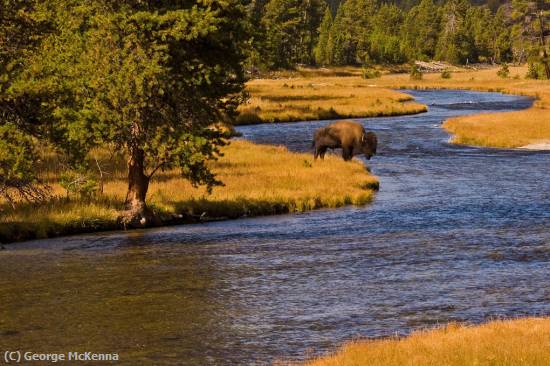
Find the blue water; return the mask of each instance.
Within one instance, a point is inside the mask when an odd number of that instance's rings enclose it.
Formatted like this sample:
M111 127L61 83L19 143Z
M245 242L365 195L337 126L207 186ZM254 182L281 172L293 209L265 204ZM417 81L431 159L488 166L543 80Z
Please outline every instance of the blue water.
M278 359L297 359L332 350L344 341L359 337L377 337L398 334L451 321L481 322L492 318L550 314L550 154L546 152L476 148L448 144L449 136L440 126L443 120L452 116L489 111L517 110L530 106L531 99L492 93L456 91L408 91L417 101L428 105L430 112L412 116L357 119L379 136L379 154L367 163L380 180L380 189L373 203L364 207L352 207L299 214L174 227L135 232L82 236L13 245L0 255L11 263L24 260L28 269L25 281L36 281L50 266L93 262L94 269L80 276L82 288L99 278L105 287L113 286L125 270L136 271L136 257L148 263L147 275L123 282L144 291L163 289L163 300L152 295L149 306L162 306L170 325L154 331L146 327L156 317L136 318L126 336L144 345L142 359L127 357L159 364L262 364ZM330 121L320 121L239 127L244 138L263 143L287 145L291 150L308 151L314 130ZM53 307L50 294L38 299L38 308L48 312ZM111 301L116 291L99 291L94 301ZM82 319L78 298L68 296L65 302L74 301L74 319ZM61 289L70 282L69 273L55 277ZM24 316L14 305L0 315ZM132 349L123 339L109 344ZM0 278L13 280L13 275L0 270ZM45 325L44 335L56 331L55 326ZM180 278L183 286L163 286ZM42 345L35 337L19 338ZM59 340L54 344L61 348L69 341ZM113 310L113 323L120 314ZM186 306L198 312L181 311ZM201 278L188 284L187 278ZM97 328L87 327L95 335Z

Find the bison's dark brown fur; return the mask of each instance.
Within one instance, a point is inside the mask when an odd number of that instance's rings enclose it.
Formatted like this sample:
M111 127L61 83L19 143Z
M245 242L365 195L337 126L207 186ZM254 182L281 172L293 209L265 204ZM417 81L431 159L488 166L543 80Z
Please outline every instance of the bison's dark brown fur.
M314 139L313 143L315 160L319 156L323 159L328 148L334 149L339 148L343 148L342 156L345 161L349 161L355 155L364 154L368 160L376 154L377 146L377 136L372 132L366 132L364 128L361 124L351 121L340 121L328 125L315 131Z

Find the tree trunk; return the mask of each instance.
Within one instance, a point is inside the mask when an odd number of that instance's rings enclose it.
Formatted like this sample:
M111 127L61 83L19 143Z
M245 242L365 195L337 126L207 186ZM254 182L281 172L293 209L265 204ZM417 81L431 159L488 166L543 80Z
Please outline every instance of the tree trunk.
M144 151L138 147L129 147L128 172L128 190L126 198L126 210L122 215L121 220L125 226L128 225L134 227L142 227L151 225L154 221L154 214L147 208L146 201L146 195L148 190L150 178L145 173L144 161L145 161Z
M545 28L544 21L544 13L542 9L541 9L539 13L540 29L540 37L541 53L542 63L544 67L546 76L547 79L550 80L550 68L547 51L546 50Z

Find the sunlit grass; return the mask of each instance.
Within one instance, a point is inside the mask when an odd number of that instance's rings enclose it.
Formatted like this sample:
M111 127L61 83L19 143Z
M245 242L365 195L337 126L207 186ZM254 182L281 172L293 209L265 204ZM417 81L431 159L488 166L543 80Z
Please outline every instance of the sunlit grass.
M175 171L164 172L151 182L148 203L162 217L169 217L173 214L182 214L186 217L202 216L208 218L231 218L292 212L301 212L325 207L330 208L346 205L361 205L370 201L378 184L377 178L371 175L360 161L344 162L341 158L329 156L323 161L313 162L312 155L288 152L287 148L254 144L244 141L234 141L224 149L225 156L212 164L212 168L226 186L214 188L212 194L208 194L204 188L194 188ZM2 207L4 211L0 217L0 239L15 240L53 236L60 234L113 228L125 197L127 187L123 160L120 156L115 162L106 165L109 174L104 186L104 194L90 200L84 200L73 197L66 198L63 189L56 182L53 163L43 164L49 170L42 173L47 177L56 195L60 197L40 205L19 204L14 212L7 204Z
M538 108L532 108L523 111L504 113L482 114L455 118L448 120L444 123L444 127L454 135L453 142L462 144L484 146L511 148L526 146L539 143L550 143L550 111Z
M543 366L550 365L550 318L525 318L508 321L495 321L479 326L460 326L452 323L441 329L417 332L408 337L401 339L388 339L368 341L357 341L346 344L334 354L308 362L307 366L401 366L405 365L414 366L486 366Z
M426 112L426 106L413 102L411 97L403 93L371 86L373 80L366 80L359 77L349 77L319 76L319 73L304 73L307 77L301 76L295 78L275 79L259 79L250 81L247 85L247 89L250 94L250 100L240 107L240 115L237 120L237 124L246 124L270 122L285 122L309 120L318 120L342 118L388 116Z
M463 89L505 93L537 97L533 107L525 111L458 117L446 122L443 126L453 134L453 142L473 145L510 148L543 143L550 144L550 81L524 79L528 67L510 67L510 77L505 79L497 76L498 67L476 70L454 68L449 79L442 78L440 73L426 73L421 80L411 80L407 73L397 74L385 74L379 78L366 80L362 78L360 69L347 67L332 69L305 69L273 75L277 79L259 79L250 81L247 85L251 98L247 104L240 106L239 124L362 117L387 116L422 112L426 110L424 105L407 101L411 98L405 94L391 90L387 88L436 89Z
M442 79L439 74L425 74L422 80L410 80L408 75L400 74L386 75L377 80L375 84L380 87L426 89L440 88L447 89L464 89L532 96L537 98L532 108L522 111L478 115L457 117L445 122L442 126L454 134L453 142L458 143L483 146L509 148L541 143L550 143L550 81L525 79L528 67L510 67L510 78L503 79L497 76L498 67L477 71L465 70L452 73L452 79Z

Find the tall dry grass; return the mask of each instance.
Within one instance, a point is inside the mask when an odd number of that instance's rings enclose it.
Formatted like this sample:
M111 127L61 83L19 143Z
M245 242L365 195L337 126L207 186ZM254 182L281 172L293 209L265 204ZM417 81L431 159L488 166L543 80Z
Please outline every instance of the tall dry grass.
M550 365L550 318L525 318L515 320L490 322L479 326L462 326L454 324L448 325L441 329L417 332L408 337L401 339L390 339L352 342L345 345L334 354L308 362L307 366L467 366L545 366Z
M427 111L426 106L413 102L411 97L403 93L381 88L371 87L372 80L366 80L356 76L345 77L325 76L323 72L316 73L303 71L301 76L295 78L273 79L258 79L250 81L247 85L247 89L251 97L249 101L240 107L240 115L237 120L237 124L247 124L271 122L284 122L344 118L386 116L418 113Z
M227 218L295 212L354 204L361 205L369 202L378 186L377 177L371 176L360 161L345 162L340 158L329 156L323 161L313 162L312 155L288 152L287 148L255 144L244 141L235 141L223 149L225 154L220 160L211 163L212 169L226 185L214 188L212 194L208 194L204 188L194 188L175 171L161 173L151 183L148 195L148 203L161 217L179 213L185 217L202 216L209 218ZM44 204L36 205L20 203L14 211L5 202L1 207L3 211L0 215L0 239L7 241L49 237L64 234L118 228L116 220L123 203L127 188L124 158L119 156L108 164L101 161L108 173L104 186L104 194L87 200L74 197L65 198L65 191L57 182L60 173L56 164L51 161L46 161L41 175L50 183L57 197ZM107 154L99 154L100 159L105 159Z
M481 70L461 70L453 72L450 79L444 79L438 74L425 74L422 80L410 80L409 75L401 74L384 75L374 83L379 87L425 89L459 89L485 91L531 96L537 98L532 108L523 111L486 114L458 117L446 121L443 126L454 135L453 142L458 143L482 146L511 148L540 143L550 143L550 81L525 79L527 67L510 67L510 77L505 79L497 76L498 67Z
M317 69L301 69L291 72L273 74L278 79L259 79L250 81L247 86L251 96L250 102L240 107L239 124L362 117L384 116L417 113L427 110L425 106L412 102L410 96L387 89L407 88L412 89L459 89L498 92L530 96L537 98L532 108L521 112L499 113L458 117L445 122L443 126L454 135L453 142L473 145L510 148L542 143L550 143L550 81L525 79L527 67L510 67L510 78L501 78L497 75L498 67L479 70L453 68L450 79L442 78L440 73L426 73L421 80L411 80L407 73L383 75L379 78L366 80L361 77L361 70L357 68Z

